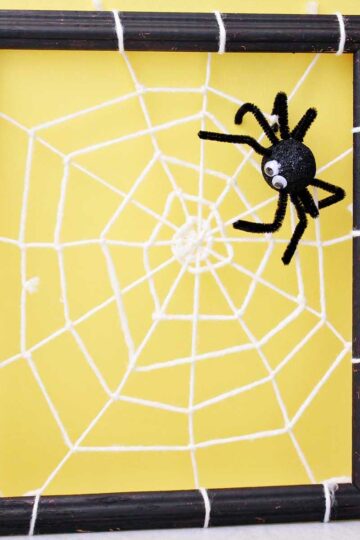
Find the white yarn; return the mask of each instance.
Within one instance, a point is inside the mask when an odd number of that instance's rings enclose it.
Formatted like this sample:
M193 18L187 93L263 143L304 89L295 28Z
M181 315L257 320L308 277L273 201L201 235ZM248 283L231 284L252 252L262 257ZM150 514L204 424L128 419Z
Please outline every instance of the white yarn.
M325 511L323 521L324 523L328 523L330 520L331 514L331 510L333 505L335 494L335 492L337 488L337 483L324 483L323 486L324 490L325 504Z
M118 10L112 10L114 18L115 26L116 33L118 42L118 49L120 53L124 53L124 32L122 23L119 14Z
M225 236L225 226L237 219L247 216L260 222L259 210L275 202L274 196L256 205L250 203L236 181L243 168L249 164L259 171L259 165L253 158L253 152L240 145L234 145L242 159L232 175L205 167L206 142L200 141L200 159L198 165L161 152L156 138L158 133L199 119L203 130L208 119L222 132L228 132L220 120L207 110L209 93L240 106L244 102L210 85L211 55L208 55L204 80L199 88L148 88L141 85L124 49L123 29L118 12L113 11L119 50L133 82L134 90L127 94L43 123L29 129L3 112L0 117L28 135L28 147L24 179L24 187L18 240L0 236L0 241L18 247L21 255L20 347L18 353L2 361L0 369L25 358L54 418L68 451L36 492L30 529L30 534L34 531L40 497L75 452L190 452L193 470L194 484L203 497L205 510L204 527L208 527L210 516L210 502L205 488L201 488L195 450L245 440L253 440L287 434L310 482L315 482L314 474L294 433L294 428L306 410L351 349L351 345L327 318L323 250L337 243L351 241L352 233L325 241L321 239L321 219L317 220L315 240L302 240L302 244L313 247L319 256L320 309L307 305L302 269L299 256L294 260L298 290L293 295L262 276L276 244L285 244L288 238ZM66 332L72 335L82 355L107 396L105 404L76 440L72 440L32 359L32 354ZM180 445L150 445L86 446L84 440L115 401L122 401L186 416L188 421L188 442ZM223 438L196 441L192 415L197 411L268 383L271 385L282 415L282 424L279 428L241 434ZM40 136L40 130L101 110L129 99L138 99L145 121L145 129L77 149L66 155ZM27 276L27 252L28 248L52 250L57 254L65 324L35 344L27 343L27 293L38 285L37 278ZM105 224L99 237L69 242L62 242L61 235L71 167L75 169L119 198L118 206ZM32 166L35 142L58 156L63 162L64 172L61 184L53 242L26 242L26 229ZM340 342L341 350L293 416L289 415L276 377L295 356L325 326ZM98 245L104 256L112 290L111 295L76 319L71 318L64 261L64 250L85 245ZM120 331L125 338L128 356L128 365L117 389L111 390L95 363L78 330L79 325L110 305L116 306ZM108 146L135 139L145 135L150 138L154 153L127 193L75 161L77 157ZM196 363L210 361L228 354L249 350L257 351L266 372L262 378L195 403ZM134 371L152 371L185 364L190 364L188 404L181 407L128 395L124 391L127 380ZM186 320L192 323L191 354L139 367L136 362L162 320ZM255 293L258 283L291 302L294 308L286 317L260 338L255 337L243 317ZM166 92L202 94L202 103L200 112L153 126L144 98L146 94ZM147 282L154 305L153 320L141 343L135 346L124 303L124 296L143 282ZM237 320L247 340L234 346L202 353L197 343L199 322L205 320ZM114 222L130 204L156 220L157 224L148 240L141 242L108 239L107 234ZM310 331L272 368L263 347L305 311L317 319ZM136 192L155 166L161 166L169 182L171 190L161 214L136 199ZM141 249L144 256L144 274L125 286L121 285L115 270L110 248L117 245ZM229 315L202 313L200 309L200 286L203 272L211 274L229 308ZM169 216L173 202L180 203L186 219L190 219L188 204L197 205L193 242L187 255L180 256L178 242L181 227L172 223ZM192 313L167 314L168 307L179 284L188 271L194 273L194 293ZM240 306L236 305L218 271L219 265L227 265L249 279L249 288ZM239 243L265 243L265 254L257 270L251 271L233 258L233 246ZM174 164L198 172L198 192L194 195L185 194L179 188L168 165ZM180 261L179 270L165 298L160 301L155 287L154 276L176 260ZM242 212L223 223L219 211L220 204L232 190L245 207ZM204 195L204 175L210 175L223 183L223 189L215 201L208 202ZM169 258L156 267L150 266L149 251L152 246L169 246ZM315 55L289 95L291 101L316 65L320 55ZM219 26L219 52L225 52L226 34L220 14L215 13ZM173 231L173 238L161 241L156 237L163 223ZM322 171L344 158L351 152L350 148L317 170ZM327 485L325 498L331 502L330 489ZM219 243L226 248L221 254L216 251Z
M38 510L40 499L40 493L36 493L34 499L31 517L28 536L33 536L35 528L37 516L38 514Z
M215 11L214 13L216 18L219 29L219 44L218 53L220 54L224 54L226 50L226 31L224 23L221 15L219 11Z
M24 287L26 291L27 292L31 294L38 292L40 282L40 278L38 276L34 276L36 277L31 278L26 281L25 282Z
M94 6L96 10L102 10L104 9L103 5L103 1L101 0L92 0Z
M276 124L279 122L279 118L278 115L274 114L272 115L270 115L269 118L268 118L271 124L271 125Z
M318 1L308 1L306 5L306 10L307 14L318 14L319 6Z
M208 494L206 489L200 486L199 491L203 498L204 504L205 515L204 516L204 523L203 528L208 528L209 526L211 510L211 506Z
M346 35L345 22L343 16L340 12L336 12L335 14L338 20L339 26L339 34L340 34L339 38L339 42L338 49L336 53L337 57L338 56L343 54L346 41Z
M334 477L336 478L331 478L324 481L323 484L325 503L325 508L323 522L326 523L330 522L331 518L331 512L335 502L335 495L340 483L346 483L351 482L351 479L347 477Z

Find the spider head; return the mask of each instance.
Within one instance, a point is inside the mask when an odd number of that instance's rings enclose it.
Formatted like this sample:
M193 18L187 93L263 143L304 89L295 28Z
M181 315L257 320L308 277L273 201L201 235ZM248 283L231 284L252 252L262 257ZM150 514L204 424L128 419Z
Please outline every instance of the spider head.
M263 176L270 187L278 191L284 190L290 193L295 192L304 188L313 180L316 170L316 165L314 156L310 149L303 143L291 138L277 142L269 148L269 153L263 157L261 168Z

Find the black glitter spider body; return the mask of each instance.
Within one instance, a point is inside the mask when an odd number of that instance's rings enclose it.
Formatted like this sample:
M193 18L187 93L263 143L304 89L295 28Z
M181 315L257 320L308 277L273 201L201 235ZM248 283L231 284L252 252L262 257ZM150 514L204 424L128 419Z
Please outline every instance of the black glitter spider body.
M266 148L253 138L245 135L230 135L204 131L199 131L199 138L223 142L246 144L250 146L259 154L263 156L261 168L264 179L271 188L279 192L278 204L273 222L269 223L258 223L239 220L232 224L235 229L256 233L267 233L276 231L282 226L289 198L297 212L298 222L282 258L284 264L289 264L294 254L298 244L307 226L307 214L313 218L318 218L320 209L336 203L345 198L345 192L342 188L315 178L316 170L316 163L313 153L303 142L304 136L315 119L317 114L315 108L309 108L291 132L288 123L288 105L286 93L279 92L275 98L272 114L277 116L279 122L272 127L258 107L251 103L245 103L240 107L235 116L235 124L241 124L244 116L248 111L253 114L271 143L270 147ZM308 189L310 185L324 190L330 194L316 204ZM276 134L279 128L281 140Z

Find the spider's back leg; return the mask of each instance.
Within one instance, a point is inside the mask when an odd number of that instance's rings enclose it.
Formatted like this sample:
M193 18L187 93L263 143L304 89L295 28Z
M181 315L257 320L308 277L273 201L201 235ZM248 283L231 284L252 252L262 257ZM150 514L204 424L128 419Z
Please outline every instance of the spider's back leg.
M318 179L314 179L310 184L311 185L320 188L332 194L324 198L325 199L320 200L318 204L318 208L321 209L334 204L344 199L346 194L344 190L340 187Z
M282 257L282 260L285 265L289 264L295 252L299 242L302 237L307 226L307 219L305 209L300 199L297 195L292 195L291 200L295 207L299 221L295 228L295 229L288 245Z
M298 196L302 203L306 213L308 213L311 217L315 218L319 216L319 212L318 207L317 207L313 198L307 188L302 189L299 193L298 191Z

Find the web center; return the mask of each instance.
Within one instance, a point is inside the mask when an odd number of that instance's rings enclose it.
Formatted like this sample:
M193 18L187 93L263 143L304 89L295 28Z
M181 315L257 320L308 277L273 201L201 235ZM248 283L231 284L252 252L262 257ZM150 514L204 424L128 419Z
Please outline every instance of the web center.
M200 220L196 217L190 217L182 227L177 231L173 237L172 251L177 259L181 264L196 264L197 259L200 262L208 258L212 247L213 241L210 226L205 220Z

